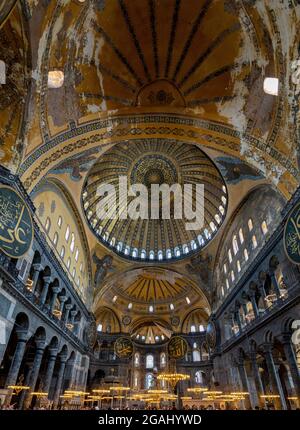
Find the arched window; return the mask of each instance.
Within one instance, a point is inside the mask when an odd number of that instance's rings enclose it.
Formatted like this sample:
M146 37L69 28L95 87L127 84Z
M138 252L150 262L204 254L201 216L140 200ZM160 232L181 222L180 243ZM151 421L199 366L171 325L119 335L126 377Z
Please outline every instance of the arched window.
M190 300L188 296L187 295L186 300L187 304L190 304Z
M186 245L183 245L183 252L186 254L188 254L189 250L188 245L184 244Z
M225 196L222 196L221 199L224 205L226 205L227 200Z
M102 332L103 328L102 324L100 323L97 327L97 331L100 332Z
M129 310L132 309L132 305L131 301L128 305L128 308Z
M202 246L206 243L205 242L202 235L198 235L197 238L199 245Z
M262 231L264 235L266 235L268 231L268 229L266 221L263 221L261 225Z
M198 349L194 349L192 353L193 361L193 362L197 362L201 361L200 351Z
M132 252L132 257L136 258L138 256L138 252L137 248L134 248Z
M163 258L163 253L160 249L158 252L158 260L162 260Z
M65 255L65 248L66 247L62 246L60 254L60 257L63 259Z
M71 262L70 256L67 261L67 267L69 270Z
M121 252L120 251L122 250L123 244L122 242L118 242L117 249L117 251Z
M53 240L54 245L56 246L58 242L58 234L59 233L55 232Z
M232 261L232 256L230 248L228 251L228 256L230 264Z
M227 274L227 268L226 264L223 265L224 273Z
M221 205L220 204L219 209L220 212L223 216L225 212L225 211L224 207Z
M194 239L193 241L192 239L191 244L191 248L192 250L196 250L197 249L197 245Z
M166 355L164 352L160 354L160 367L163 368L166 366Z
M204 230L204 234L207 239L210 239L211 237L211 235L207 228L205 229Z
M227 278L226 281L226 287L228 291L229 289L230 285L229 287L229 282Z
M134 358L134 363L135 367L138 367L140 364L140 355L139 353L135 353Z
M232 240L233 250L235 255L236 255L239 249L238 244L237 237L238 236L234 235Z
M149 258L150 260L154 260L154 252L152 249L149 253Z
M253 227L253 223L251 217L248 221L248 227L249 231L252 231Z
M58 218L57 224L60 229L62 225L62 218L60 215Z
M171 311L175 310L174 309L174 304L172 303L171 302L169 306Z
M72 273L72 277L75 278L76 270L76 269L74 266Z
M51 222L49 217L47 217L45 224L45 229L47 233L49 233L51 226Z
M141 252L141 258L144 259L146 258L146 252L147 251L143 250Z
M239 259L237 262L237 269L239 273L241 271L241 267Z
M6 65L4 61L2 60L0 60L0 84L2 85L6 84Z
M77 263L79 256L79 250L80 249L76 248L75 256L75 260Z
M151 389L154 385L154 378L153 374L148 373L147 375L146 373L146 389Z
M199 330L200 332L204 332L205 330L204 326L201 324L199 326Z
M254 234L252 237L253 250L254 249L257 247L257 242L256 237Z
M129 255L130 251L130 247L127 245L125 248L124 253L125 255Z
M196 332L196 326L195 325L191 325L190 333L191 332L192 333Z
M219 224L221 223L221 219L219 215L217 214L216 213L215 218L216 222Z
M171 250L169 249L167 249L166 254L167 259L171 259L172 255Z
M178 257L181 255L180 252L180 251L178 247L175 247L174 252L175 250L175 256Z
M195 383L198 384L203 384L204 380L203 382L203 373L201 371L197 371L195 374Z
M244 251L244 255L245 261L248 261L249 256L248 253L247 249L245 247Z
M210 224L209 224L212 231L213 232L217 231L216 230L216 226L215 223L211 221Z
M154 312L154 308L153 305L150 305L149 308L149 313L153 313Z
M225 295L225 293L223 285L221 288L221 293L222 299Z
M154 356L152 354L148 354L146 357L146 368L149 369L153 369L154 365Z
M70 226L68 225L66 229L65 236L65 240L68 242L70 234Z
M74 251L75 243L75 234L73 233L72 232L71 237L70 250L73 254Z
M240 228L239 231L239 236L240 242L242 245L244 241L244 237L242 228Z

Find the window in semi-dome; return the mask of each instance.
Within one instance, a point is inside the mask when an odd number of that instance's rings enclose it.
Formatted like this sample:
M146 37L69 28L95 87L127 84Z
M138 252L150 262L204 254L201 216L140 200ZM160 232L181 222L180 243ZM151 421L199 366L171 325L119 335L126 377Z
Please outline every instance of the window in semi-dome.
M75 255L75 261L78 262L79 254L79 250L80 249L76 248Z
M45 224L45 229L47 233L49 233L51 226L51 222L49 217L47 217Z
M56 246L58 242L58 234L56 231L53 238L53 244Z
M233 250L235 255L236 255L239 249L238 244L237 237L238 236L234 235L232 240Z
M230 248L228 251L228 256L230 264L232 261L232 254Z
M195 331L196 333L196 326L195 325L191 325L190 332L194 333Z
M60 229L62 225L62 218L60 215L58 218L57 224Z
M237 269L239 273L241 271L241 267L239 259L237 262Z
M235 277L233 269L231 272L231 279L233 283L235 281Z
M73 233L72 232L71 237L70 250L73 254L74 251L75 243L75 234Z
M254 234L252 237L253 250L254 249L257 247L257 242L256 237Z
M70 234L70 226L68 225L66 229L65 236L65 240L68 242Z
M249 256L248 253L247 249L245 247L244 251L244 255L245 261L248 261Z
M62 246L60 254L60 257L63 259L65 255L65 248L66 247Z
M248 227L249 231L252 231L253 227L253 223L251 217L248 221Z

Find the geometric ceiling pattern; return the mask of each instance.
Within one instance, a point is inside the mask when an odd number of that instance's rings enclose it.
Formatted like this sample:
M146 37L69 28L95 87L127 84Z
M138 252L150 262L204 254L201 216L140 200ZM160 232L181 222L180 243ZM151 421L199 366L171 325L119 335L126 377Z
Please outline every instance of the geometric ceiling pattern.
M84 212L88 223L95 234L100 241L123 257L144 261L160 261L183 257L200 250L207 245L217 232L225 217L227 205L227 192L224 180L217 168L207 155L196 146L162 139L148 139L129 144L125 143L116 145L101 156L88 173L83 189L82 198ZM154 201L155 193L152 186L162 186L173 187L175 183L179 185L174 193L159 193ZM113 186L113 191L102 204L104 194L100 195L99 188L104 185ZM134 192L132 197L127 197L128 187L139 183L144 191ZM129 211L137 196L139 198L137 211ZM186 210L188 206L194 211L198 211L197 217L193 214L193 220ZM125 190L120 189L120 177L126 180ZM184 203L188 195L190 199L190 207ZM202 188L198 190L196 186L203 187L203 200L201 192ZM191 228L187 228L188 223L192 223ZM169 200L169 206L164 205ZM191 187L188 191L187 186Z

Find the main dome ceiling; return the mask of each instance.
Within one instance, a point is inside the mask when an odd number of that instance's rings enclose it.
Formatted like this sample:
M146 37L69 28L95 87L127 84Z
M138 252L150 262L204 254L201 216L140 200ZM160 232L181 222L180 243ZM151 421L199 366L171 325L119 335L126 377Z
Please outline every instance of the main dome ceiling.
M150 139L129 143L121 143L106 152L94 165L87 176L82 195L83 206L87 220L92 230L100 241L123 257L145 261L162 260L169 260L173 258L181 258L199 250L209 243L218 230L226 214L227 200L227 192L225 183L218 169L206 154L197 147L193 145L160 139ZM204 185L204 224L199 230L187 230L187 223L191 220L184 216L176 220L175 207L177 206L176 197L171 196L170 211L170 219L164 219L162 209L164 202L157 202L159 218L153 219L151 203L151 186L156 184L172 186L174 184L180 184L183 197L186 192L183 185L190 184L194 187L193 194L193 204L195 204L196 189L195 185ZM148 219L134 219L124 215L133 198L127 200L119 190L119 177L127 177L128 186L135 184L143 184L148 191L148 200L142 200L141 207L149 206ZM104 184L108 184L113 186L116 193L117 210L115 214L109 213L110 218L102 219L98 187ZM109 206L113 208L113 197L109 201ZM183 209L183 215L187 214Z

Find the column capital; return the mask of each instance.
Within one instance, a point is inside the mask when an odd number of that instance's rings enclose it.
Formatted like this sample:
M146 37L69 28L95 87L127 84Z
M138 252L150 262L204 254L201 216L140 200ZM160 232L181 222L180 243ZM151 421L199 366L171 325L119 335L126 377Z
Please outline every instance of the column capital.
M65 307L67 310L71 310L73 306L73 304L66 304Z
M52 281L52 277L50 276L43 276L43 279L46 284L50 284Z
M281 335L277 336L281 343L284 344L290 344L292 341L292 335L288 333L282 333Z
M16 333L17 335L18 341L25 342L28 340L28 331L23 329L16 329Z
M58 353L58 349L56 348L49 348L49 353L50 359L56 359Z
M68 297L67 299L67 296L59 296L59 301L63 303L66 301L67 301Z
M60 364L62 364L66 363L67 359L67 354L59 354L60 362Z
M61 290L61 288L56 286L52 286L51 289L53 292L53 293L58 294L59 294L59 293Z
M273 343L267 342L263 344L262 343L262 348L265 353L268 352L270 352L271 353L274 347Z
M37 339L36 341L35 339L36 348L37 350L44 351L46 345L45 344L45 340L43 340Z
M33 263L32 266L33 267L35 271L39 272L43 270L43 267L41 263Z
M70 313L72 317L75 317L78 311L76 310L71 310Z

